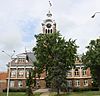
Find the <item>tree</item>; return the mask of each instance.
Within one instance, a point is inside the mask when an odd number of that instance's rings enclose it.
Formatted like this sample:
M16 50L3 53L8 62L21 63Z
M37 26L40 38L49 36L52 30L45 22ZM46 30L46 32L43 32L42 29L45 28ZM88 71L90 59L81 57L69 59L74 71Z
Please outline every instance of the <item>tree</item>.
M100 89L100 71L99 73L100 69L100 37L99 39L93 40L90 41L89 46L85 47L87 48L87 50L86 54L83 55L83 61L86 65L86 67L90 67L92 77L93 81L93 85L97 87L97 85Z
M61 36L59 32L54 32L56 33L48 34L43 34L35 35L37 41L36 45L33 49L33 50L35 53L35 54L37 61L37 69L40 75L45 69L46 75L46 84L53 88L56 88L57 90L58 95L61 88L65 88L67 86L66 75L67 71L73 67L74 65L76 55L77 47L75 43L75 40L73 40L69 39L69 41L65 41L65 39Z
M29 71L29 76L26 81L26 86L28 87L26 92L28 96L33 96L32 88L33 82L33 70L31 68Z

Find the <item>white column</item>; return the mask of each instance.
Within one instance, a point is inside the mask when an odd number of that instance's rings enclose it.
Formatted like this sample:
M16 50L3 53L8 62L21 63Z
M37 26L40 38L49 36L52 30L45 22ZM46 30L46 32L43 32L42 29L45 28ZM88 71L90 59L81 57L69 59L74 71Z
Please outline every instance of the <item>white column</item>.
M16 66L16 79L17 77L18 72L17 74L18 71L18 68Z
M80 69L80 77L82 77L82 68L80 67L79 71Z
M25 73L26 69L24 66L24 78L26 78L25 75L26 71Z
M72 77L74 77L74 69L72 67Z

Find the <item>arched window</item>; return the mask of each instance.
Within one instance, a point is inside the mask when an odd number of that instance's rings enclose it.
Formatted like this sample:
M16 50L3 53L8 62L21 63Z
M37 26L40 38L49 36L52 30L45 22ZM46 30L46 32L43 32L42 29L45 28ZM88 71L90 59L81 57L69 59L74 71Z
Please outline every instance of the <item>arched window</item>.
M78 69L75 69L75 73L74 71L75 76L79 76L79 72Z
M47 30L46 28L46 32L47 34Z
M50 32L49 28L48 30L48 34Z
M51 28L51 32L52 34L52 30Z

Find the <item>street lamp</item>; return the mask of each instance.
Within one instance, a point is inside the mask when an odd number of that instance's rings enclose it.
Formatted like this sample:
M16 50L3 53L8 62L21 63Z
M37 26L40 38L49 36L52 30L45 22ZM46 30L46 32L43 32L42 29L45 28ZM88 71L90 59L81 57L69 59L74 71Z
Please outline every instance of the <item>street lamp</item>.
M14 57L15 50L13 50L13 54L11 55L5 52L6 51L1 51L4 53L8 56L9 56L11 60L9 65L8 74L8 78L7 91L7 96L9 96L9 90L10 78L10 70L12 59L13 55Z
M100 12L96 12L90 17L93 18L94 18L97 13L100 13Z

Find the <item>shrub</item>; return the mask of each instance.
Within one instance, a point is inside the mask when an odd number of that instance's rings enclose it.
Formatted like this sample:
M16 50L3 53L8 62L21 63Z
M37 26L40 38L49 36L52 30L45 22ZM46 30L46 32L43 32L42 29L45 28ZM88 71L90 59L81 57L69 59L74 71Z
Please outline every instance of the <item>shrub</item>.
M86 87L88 88L73 88L73 92L77 92L86 91L99 91L99 88L97 87L88 87L90 88Z
M11 88L10 87L9 92L26 92L26 88ZM7 89L4 89L3 92L7 92Z
M92 86L91 91L99 91L99 88L97 87L93 87Z

